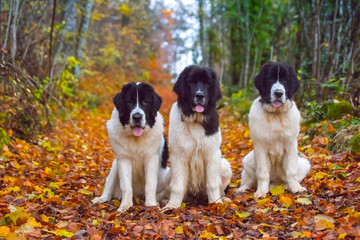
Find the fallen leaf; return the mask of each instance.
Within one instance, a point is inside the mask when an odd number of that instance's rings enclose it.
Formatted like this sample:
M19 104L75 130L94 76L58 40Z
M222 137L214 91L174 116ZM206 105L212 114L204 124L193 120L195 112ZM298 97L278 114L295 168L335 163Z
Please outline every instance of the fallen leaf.
M334 219L332 217L324 215L319 214L314 217L314 222L315 220L316 225L315 229L318 230L331 229L335 227L334 223Z
M271 189L270 192L272 195L277 195L285 193L284 187L281 185L277 186L276 186Z

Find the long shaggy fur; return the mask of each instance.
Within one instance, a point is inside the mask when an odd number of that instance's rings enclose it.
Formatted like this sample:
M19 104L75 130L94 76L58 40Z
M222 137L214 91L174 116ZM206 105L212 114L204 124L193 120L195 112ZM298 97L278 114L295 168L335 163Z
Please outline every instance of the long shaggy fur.
M301 116L292 97L299 87L299 83L293 69L289 65L281 63L269 62L264 65L255 79L255 85L259 92L260 96L252 104L249 115L249 122L250 134L254 144L254 150L244 157L243 164L244 169L241 176L241 187L237 190L241 192L257 185L257 190L254 195L256 197L265 197L271 185L282 184L287 184L292 192L301 192L307 190L299 184L308 173L310 168L310 164L308 160L298 156L297 143L297 137L299 133Z
M221 93L218 80L214 71L208 68L192 65L185 68L179 76L177 81L174 86L174 91L178 96L178 101L173 104L170 114L169 137L169 144L171 151L170 161L172 167L170 185L170 199L165 209L180 207L184 197L206 197L209 203L220 202L226 188L230 182L232 174L230 165L228 161L221 157L220 147L221 141L221 132L219 126L219 116L216 110L216 101L221 98Z
M163 117L158 111L161 105L162 100L150 85L143 83L129 83L123 87L122 91L114 97L114 108L110 119L107 123L107 129L111 145L116 157L108 174L103 192L101 196L94 199L92 203L101 203L112 199L117 198L122 200L118 211L124 211L133 205L132 196L145 197L145 206L156 206L157 201L168 195L167 188L170 176L170 170L167 166L168 154L168 148L163 133Z

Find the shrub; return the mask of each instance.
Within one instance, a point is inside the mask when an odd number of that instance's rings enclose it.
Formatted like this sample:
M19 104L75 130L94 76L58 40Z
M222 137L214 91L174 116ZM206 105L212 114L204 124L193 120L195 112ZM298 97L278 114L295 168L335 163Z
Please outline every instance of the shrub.
M330 119L336 119L340 118L345 114L347 114L351 112L351 106L350 102L345 101L341 101L339 102L335 102L331 104L328 105L327 112L327 117Z

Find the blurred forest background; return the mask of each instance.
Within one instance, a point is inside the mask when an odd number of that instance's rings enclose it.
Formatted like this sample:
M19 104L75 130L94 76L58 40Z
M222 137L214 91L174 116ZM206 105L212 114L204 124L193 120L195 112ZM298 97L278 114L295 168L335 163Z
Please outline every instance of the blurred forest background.
M7 239L173 239L246 239L276 238L283 239L358 239L360 216L360 36L360 0L107 0L0 0L0 239ZM222 132L221 154L231 163L233 175L228 195L232 202L221 204L200 204L196 201L183 203L182 207L171 212L161 212L155 207L145 207L144 200L134 198L134 207L125 213L115 213L121 202L117 199L103 204L89 204L94 197L100 195L114 157L107 135L106 124L113 107L112 98L125 83L132 81L149 82L164 99L160 110L164 117L166 135L170 109L176 97L172 90L172 85L180 71L188 64L199 64L216 69L224 94L218 105ZM262 65L268 61L287 62L293 66L301 83L300 91L294 96L303 118L299 138L299 151L303 152L312 164L311 171L301 184L308 190L306 194L291 194L278 185L265 199L254 199L252 191L240 195L234 191L241 181L242 159L253 147L247 124L247 115L251 104L257 93L253 86L253 80Z
M32 139L39 133L51 129L54 123L54 117L59 115L69 120L83 108L94 108L104 99L99 91L107 92L111 87L119 89L124 82L131 80L167 84L179 73L182 59L190 54L192 63L204 65L216 69L226 95L219 105L228 107L240 118L245 120L252 100L256 95L252 82L263 63L270 60L290 63L296 70L301 83L301 89L295 99L302 108L309 138L313 138L325 129L328 137L342 139L338 147L345 146L347 151L359 145L359 128L360 63L359 44L360 2L356 0L336 0L332 1L316 0L307 1L297 0L288 1L280 0L269 1L209 0L179 1L135 0L0 0L0 7L0 104L2 110L0 114L0 145L9 143L11 138ZM108 78L118 79L118 85L107 84ZM351 140L355 145L348 146Z

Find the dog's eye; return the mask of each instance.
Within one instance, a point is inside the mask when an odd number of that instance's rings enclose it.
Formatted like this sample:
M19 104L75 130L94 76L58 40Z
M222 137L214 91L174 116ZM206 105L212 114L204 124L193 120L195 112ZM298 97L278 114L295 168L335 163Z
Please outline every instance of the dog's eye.
M148 103L148 101L147 100L143 100L142 103L142 105L146 106Z
M128 105L132 105L134 103L130 100L128 100L124 102Z

